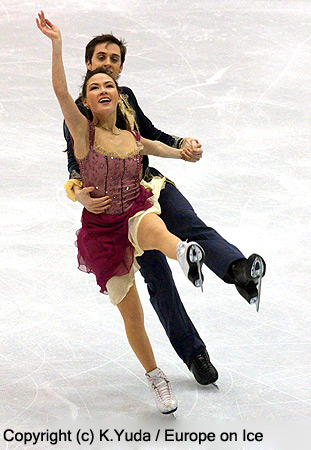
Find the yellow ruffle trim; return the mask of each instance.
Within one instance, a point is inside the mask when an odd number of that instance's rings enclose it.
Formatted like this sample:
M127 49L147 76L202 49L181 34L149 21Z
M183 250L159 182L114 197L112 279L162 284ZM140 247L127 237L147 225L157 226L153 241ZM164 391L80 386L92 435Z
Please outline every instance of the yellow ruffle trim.
M76 185L82 188L83 187L82 180L76 179L71 179L64 185L67 195L68 198L75 202L76 200L76 198L74 190L74 185Z

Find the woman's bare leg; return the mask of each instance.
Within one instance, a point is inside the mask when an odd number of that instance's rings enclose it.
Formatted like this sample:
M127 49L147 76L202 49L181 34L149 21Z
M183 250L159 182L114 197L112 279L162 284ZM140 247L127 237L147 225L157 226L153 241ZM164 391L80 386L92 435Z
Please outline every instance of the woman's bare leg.
M177 249L177 244L182 241L174 235L168 231L166 226L162 219L155 213L149 213L144 216L141 221L139 225L137 235L139 246L144 250L151 250L153 249L158 250L165 254L168 257L172 259L177 259L176 251Z
M135 281L127 294L121 302L117 305L120 311L124 321L127 336L130 344L134 352L143 366L146 372L150 372L157 367L152 348L144 326L144 315L143 310L136 287Z
M146 377L157 407L161 413L166 414L176 411L178 406L177 401L172 391L170 383L165 374L157 366L151 346L150 342L146 333L144 325L144 316L143 311L136 287L135 282L125 297L117 306L118 306L124 320L127 336L130 344L133 350L146 371Z

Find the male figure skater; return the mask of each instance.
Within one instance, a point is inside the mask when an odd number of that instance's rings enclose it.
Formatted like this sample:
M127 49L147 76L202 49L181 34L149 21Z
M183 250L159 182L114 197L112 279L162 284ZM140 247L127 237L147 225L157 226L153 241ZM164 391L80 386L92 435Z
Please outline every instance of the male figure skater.
M234 284L239 292L250 304L259 302L258 289L265 272L265 263L259 255L253 254L248 259L234 246L221 237L215 230L205 225L197 216L191 205L171 181L167 180L165 187L161 192L159 200L162 212L161 217L170 231L182 239L186 237L199 243L205 249L205 264L226 283ZM146 251L138 260L140 271L147 284L151 302L160 320L175 351L185 363L199 384L206 385L213 383L218 379L218 372L211 362L205 345L187 314L176 288L171 271L163 254L157 251ZM158 140L168 145L178 148L192 148L196 150L198 161L202 155L201 144L193 138L181 138L167 134L156 128L144 114L140 107L132 90L127 87L121 87L121 108L126 114L132 128L137 129L143 137L154 140ZM125 43L110 34L97 36L87 44L85 52L85 62L88 70L104 67L115 79L119 78L124 66L126 51ZM90 212L100 214L107 203L105 197L97 199L91 197L91 193L96 187L83 188L80 179L79 167L74 155L70 134L64 122L64 133L67 143L69 179L68 188L72 190L72 198L77 200ZM154 175L163 176L158 170L148 166L148 158L144 156L144 178L149 181ZM83 114L87 115L87 111L80 98L76 103ZM122 127L121 123L117 122L117 127Z

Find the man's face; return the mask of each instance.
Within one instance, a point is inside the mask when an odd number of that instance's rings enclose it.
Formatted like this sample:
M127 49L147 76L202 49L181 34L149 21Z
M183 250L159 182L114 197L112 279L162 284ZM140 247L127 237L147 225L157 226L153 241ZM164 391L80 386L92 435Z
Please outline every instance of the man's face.
M105 68L111 76L115 79L117 79L122 71L123 67L121 64L121 55L119 46L116 44L107 42L109 43L106 43L97 44L91 61L88 61L87 66L87 70L94 70L100 67Z

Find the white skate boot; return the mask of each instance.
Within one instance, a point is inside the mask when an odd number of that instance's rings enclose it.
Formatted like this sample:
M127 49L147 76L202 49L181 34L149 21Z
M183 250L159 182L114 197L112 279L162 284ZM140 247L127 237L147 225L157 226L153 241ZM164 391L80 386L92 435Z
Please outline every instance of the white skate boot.
M159 411L163 414L169 414L173 413L177 410L178 406L176 398L172 392L171 385L165 374L163 373L161 369L157 368L145 374L157 407Z
M201 287L203 293L203 284L204 278L202 272L202 267L205 257L205 253L203 249L200 245L195 242L187 242L183 241L178 243L177 248L177 259L183 271L190 281L197 287Z

